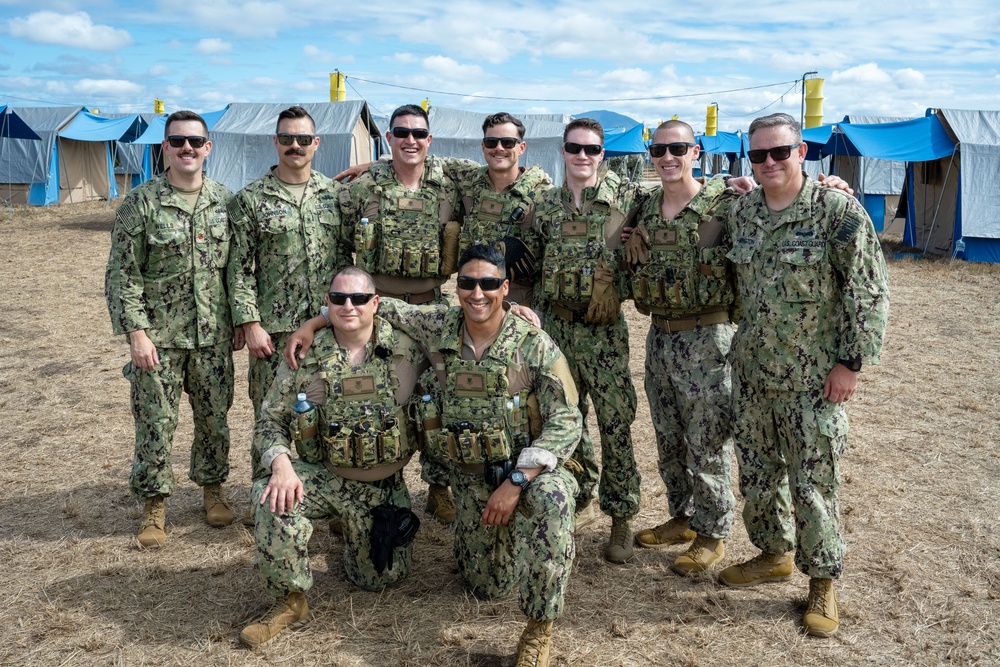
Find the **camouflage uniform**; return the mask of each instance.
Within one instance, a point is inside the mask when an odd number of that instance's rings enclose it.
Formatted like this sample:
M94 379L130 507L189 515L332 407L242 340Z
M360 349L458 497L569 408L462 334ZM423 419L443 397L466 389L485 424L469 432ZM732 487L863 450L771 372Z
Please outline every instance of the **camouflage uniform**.
M500 192L496 192L485 166L478 166L462 175L456 175L462 197L462 225L459 254L475 243L497 245L504 236L510 235L524 241L536 258L541 256L536 237L531 231L534 223L536 205L553 186L549 177L540 167L520 168L520 174L515 181ZM531 306L533 302L534 281L528 282L510 282L509 301ZM523 216L516 224L510 225L512 213L518 208L522 208Z
M735 300L734 276L726 256L730 245L722 226L737 195L719 177L708 180L690 202L669 221L661 216L662 187L653 190L639 212L636 225L644 225L650 235L650 261L635 269L631 282L632 296L638 312L653 315L646 341L645 387L657 440L659 472L667 491L670 516L688 518L690 528L702 536L726 538L732 526L735 501L730 476L732 455L731 370L727 357L734 331L729 315Z
M192 215L186 200L172 187L165 174L137 187L124 198L116 213L105 283L105 292L114 334L124 334L143 329L156 347L160 363L152 370L139 369L129 361L122 372L130 380L132 409L135 422L135 453L129 487L137 497L169 496L174 488L170 454L182 390L187 392L194 416L194 439L190 459L189 476L199 487L223 483L229 474L229 429L225 418L233 398L232 325L227 294L231 228L225 205L231 193L222 185L205 178Z
M408 404L419 373L428 363L413 341L377 318L365 365L352 367L348 350L339 346L331 328L320 330L313 346L297 372L282 364L264 402L254 435L254 445L263 470L251 490L255 518L254 535L257 546L257 568L268 593L276 598L310 589L313 580L309 561L308 546L313 520L341 516L345 540L344 563L347 578L362 589L377 590L400 581L411 572L412 544L394 549L391 567L378 574L371 558L372 509L383 504L409 509L411 501L401 472L416 447L416 433ZM262 507L259 503L271 475L271 464L281 453L290 455L293 441L299 457L291 462L303 485L304 499L283 516L270 511L269 498ZM300 391L318 408L302 418L292 409ZM372 422L367 442L355 435L360 414ZM331 430L330 423L341 423L340 431ZM306 426L299 419L313 420Z
M435 303L447 305L447 298L441 294L440 286L449 278L440 271L442 236L444 225L454 219L459 204L457 186L440 159L428 155L425 162L419 191L408 190L397 180L391 161L378 161L341 191L341 209L346 230L356 250L355 264L372 274L378 295L398 298L411 303ZM432 464L421 455L422 478L431 485L448 486L448 468ZM366 217L368 224L360 223Z
M414 307L386 299L380 303L381 314L411 334L429 349L444 385L440 416L432 426L425 410L425 448L449 459L451 482L457 505L454 551L464 583L477 597L492 598L506 595L517 585L521 608L528 617L540 621L557 619L564 607L566 590L575 555L574 515L577 486L572 475L562 465L572 454L581 433L581 417L575 406L575 392L564 357L546 334L508 313L497 336L478 362L464 330L462 309L436 306ZM495 527L483 525L482 514L493 489L484 479L484 463L501 461L489 452L501 451L511 462L539 452L551 462L522 493L509 525ZM504 415L504 419L479 421L464 431L456 420L467 414L477 400L482 415ZM478 395L487 394L487 398L469 398L475 394L463 382L478 371L487 379ZM527 397L518 409L509 407L514 396ZM477 434L480 449L474 443L469 434ZM490 402L498 403L496 409L482 408Z
M860 359L865 363L878 363L888 312L887 270L872 222L857 200L839 191L823 188L806 176L804 186L790 206L771 218L761 188L737 201L729 222L733 248L728 255L735 265L743 312L733 346L735 434L740 472L740 486L746 500L743 516L751 541L764 552L773 554L796 550L795 565L811 578L837 578L842 574L845 545L839 531L839 459L845 450L848 427L844 406L823 398L824 381L838 360Z
M543 326L566 356L579 393L579 406L585 420L587 395L594 404L602 448L602 466L599 472L593 444L585 428L575 456L584 471L576 473L581 492L577 502L588 502L598 481L601 510L612 517L629 518L638 512L640 477L633 452L631 425L635 417L637 399L630 372L628 331L623 313L613 324L591 324L584 322L592 287L590 276L601 258L613 270L620 260L620 232L640 201L640 188L610 172L594 187L584 188L580 209L576 210L572 192L564 187L551 189L537 208L535 230L543 251L541 283L538 290L542 298ZM615 286L621 298L626 297L628 288L622 272L615 270Z
M352 263L352 244L343 231L339 209L338 184L317 171L312 171L301 200L297 201L276 175L273 167L266 175L248 185L233 197L230 208L234 229L234 260L239 270L239 287L246 298L232 308L236 325L258 321L271 337L276 351L269 357L261 360L251 356L249 362L249 394L258 417L262 402L282 360L281 352L289 335L324 304L330 283L337 271Z

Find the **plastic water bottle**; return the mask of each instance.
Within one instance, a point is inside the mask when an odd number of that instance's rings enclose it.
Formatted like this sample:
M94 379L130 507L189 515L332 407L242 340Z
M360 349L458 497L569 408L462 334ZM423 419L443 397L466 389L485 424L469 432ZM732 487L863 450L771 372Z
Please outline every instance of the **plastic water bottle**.
M960 253L964 253L966 249L966 244L963 238L958 239L955 243L955 255L958 255Z
M297 393L297 401L293 406L293 410L300 415L305 414L315 409L314 405L307 399L307 394L303 392Z

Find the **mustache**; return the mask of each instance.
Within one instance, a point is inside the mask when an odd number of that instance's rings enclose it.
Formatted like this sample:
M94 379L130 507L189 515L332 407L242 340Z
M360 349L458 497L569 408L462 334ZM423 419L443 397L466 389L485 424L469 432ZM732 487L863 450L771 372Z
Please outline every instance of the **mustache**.
M290 148L285 151L285 155L299 155L303 156L306 154L303 150L296 148Z

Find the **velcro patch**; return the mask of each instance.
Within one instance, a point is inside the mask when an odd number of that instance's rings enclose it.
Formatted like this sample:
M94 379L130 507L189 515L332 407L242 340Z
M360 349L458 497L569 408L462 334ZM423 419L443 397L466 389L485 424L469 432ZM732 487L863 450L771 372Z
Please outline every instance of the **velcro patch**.
M498 214L502 213L503 207L503 203L493 200L488 199L483 201L480 208L483 212L487 213Z
M120 205L116 211L116 221L129 236L134 236L142 227L142 220L137 209L132 200L127 200Z
M406 197L398 200L399 209L405 211L422 211L424 208L424 203L423 199Z
M485 392L485 386L484 377L480 374L465 372L460 372L456 374L456 394L459 396L482 396Z
M676 230L670 229L659 229L653 231L653 243L658 244L672 244L676 243Z
M838 228L835 239L837 243L845 244L852 240L857 233L862 224L864 224L864 220L855 215L851 215L842 222Z
M352 376L343 378L342 383L344 397L353 396L371 395L375 393L375 378L372 376Z
M561 232L562 236L574 237L585 236L587 235L587 222L574 220L562 223Z

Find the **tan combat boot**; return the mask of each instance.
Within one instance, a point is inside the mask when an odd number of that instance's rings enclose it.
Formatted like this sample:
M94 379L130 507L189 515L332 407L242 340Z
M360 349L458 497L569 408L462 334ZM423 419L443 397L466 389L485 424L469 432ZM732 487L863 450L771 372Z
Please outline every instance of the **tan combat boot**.
M165 526L165 508L163 496L157 495L145 499L142 522L137 536L140 546L148 548L164 546L166 541Z
M613 563L625 563L631 559L634 555L632 543L632 533L630 520L622 517L613 517L610 539L606 547L604 555L606 560Z
M306 621L308 614L308 605L304 594L300 592L288 594L283 598L260 620L244 628L240 635L240 639L243 644L251 648L255 648L271 640L287 629L299 627Z
M428 490L428 498L426 507L426 511L432 514L433 518L443 524L450 524L454 521L456 514L456 505L448 486L430 484Z
M725 555L724 540L698 535L686 552L677 558L671 568L678 575L685 576L707 570Z
M792 553L776 554L761 553L756 557L746 562L728 567L721 571L719 575L720 583L732 587L747 587L762 583L784 581L790 578L794 570Z
M577 506L575 512L575 531L578 531L593 523L597 520L598 516L596 505L591 498L586 502Z
M661 549L676 544L686 543L695 539L697 535L689 526L687 517L676 517L651 529L645 529L637 532L635 536L636 545L646 548Z
M547 667L549 663L549 656L551 645L552 629L553 621L537 621L533 619L529 619L526 627L519 639L517 661L515 667Z
M825 638L833 635L839 627L839 616L838 605L832 579L822 578L811 578L807 606L807 610L802 619L803 626L808 634L812 636Z
M203 486L203 499L207 522L210 526L217 527L223 527L231 524L237 519L229 506L220 484Z

